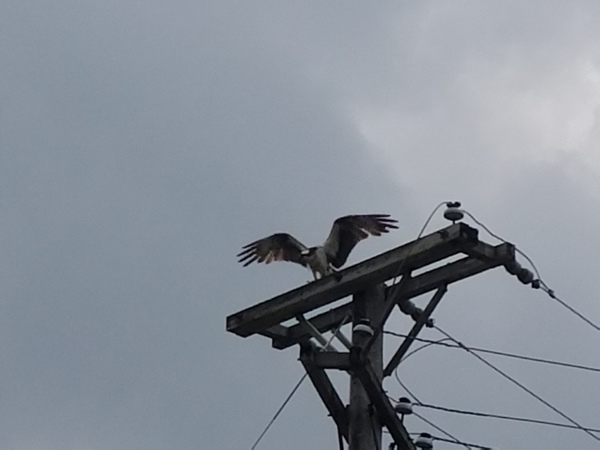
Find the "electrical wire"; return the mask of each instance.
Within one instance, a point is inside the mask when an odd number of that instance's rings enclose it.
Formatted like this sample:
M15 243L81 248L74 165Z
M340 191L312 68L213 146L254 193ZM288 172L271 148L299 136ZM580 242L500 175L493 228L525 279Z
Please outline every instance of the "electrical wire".
M437 211L443 206L450 202L445 201L440 203L433 209L420 230L414 242L420 239ZM398 270L394 276L392 281L392 285L395 286L397 277L401 275L404 268L406 262L411 255L414 247L414 245L410 250L405 258L399 266ZM393 292L394 294L397 292Z
M463 208L461 211L472 219L476 224L480 226L489 234L496 239L504 243L511 244L511 243L493 232L483 223L476 218L473 214ZM529 256L522 251L515 247L515 251L523 256L530 264L534 270L538 279L541 281L541 277L540 273L535 264Z
M534 398L577 427L577 428L586 433L599 442L600 438L581 425L573 419L548 402L518 381L493 365L482 357L444 331L438 326L434 324L434 328L472 355L489 367L520 388Z
M420 239L437 211L449 202L444 201L439 203L431 212L419 232L417 236L405 257L399 265L395 275L394 275L390 289L387 289L385 295L384 300L395 297L403 284L402 282L396 283L397 278L401 275L409 258L412 254L415 248L414 243ZM382 323L378 325L375 330L375 336L382 332L385 324L383 320Z
M439 406L421 403L414 403L414 406L437 410L445 412L466 415L488 418L498 419L521 422L537 424L570 429L579 429L577 426L561 423L535 419L513 416L479 412ZM591 432L600 433L600 429L597 429L585 427L585 429Z
M484 450L493 450L491 447L483 446L475 444L469 443L464 442L456 440L451 440L431 435L432 439L435 440L449 443L453 444L457 444L465 446L468 448L474 448ZM393 442L389 446L389 450L395 450L397 445ZM408 435L414 436L418 436L422 433L417 432L413 432ZM432 423L426 419L419 417L422 420ZM385 431L383 432L389 435L389 432Z
M553 290L549 289L547 285L540 280L542 284L541 289L549 296L556 301L565 308L598 331L600 331L600 327L595 323L586 317L581 313L568 304L557 296L556 295Z
M442 433L448 437L453 440L452 442L463 446L468 449L471 449L471 446L461 441L460 441L455 437L443 429L424 417L417 413L416 414L413 410L413 415L415 416L429 425ZM480 448L482 447L477 447Z
M524 252L519 249L515 246L515 251L525 258L529 262L535 273L539 282L539 286L548 296L556 301L570 312L595 329L595 330L600 332L600 326L578 311L556 295L554 291L544 282L537 267L531 258ZM494 233L484 224L468 211L463 209L462 212L471 218L476 224L480 226L489 234L493 237L504 243L511 243ZM532 284L533 288L537 286Z
M468 443L460 441L456 441L443 438L435 436L432 436L433 440L454 444L466 446L467 448L471 448L485 450L493 450L492 448L487 446L483 446L476 444Z
M450 340L448 338L444 338L437 341L433 341L426 344L420 346L408 353L402 358L401 362L404 362L406 359L419 351L424 349L432 345L436 344L440 344L444 341ZM398 373L399 365L394 371L394 376L397 381L412 398L418 402L421 403L419 399L408 389L400 379Z
M259 436L251 448L251 450L255 450L257 446L275 421L296 392L304 381L308 374L309 373L304 373L280 407L276 412L263 431Z
M444 345L445 341L451 340L448 338L443 338L436 341L431 341L405 354L401 361L402 362L403 362L411 356L421 350L433 345Z
M600 368L581 365L540 358L521 355L505 352L486 349L475 347L470 347L471 350L475 352L491 354L501 356L528 361L576 369L600 373ZM462 349L459 345L447 343L448 342L435 341L416 337L412 337L408 335L385 330L383 333L397 337L406 338L410 337L413 340L442 346L447 348Z
M400 379L396 368L394 375L398 383L413 400L415 406L439 410L445 412L482 417L522 422L572 429L584 429L590 432L600 433L600 429L598 429L542 420L521 417L471 411L445 407L427 404L422 402ZM463 348L455 344L449 344L443 341L453 340L450 338L444 338L436 341L418 338L413 338L418 341L427 343L406 354L402 361L404 361L413 354L432 345L439 345L454 348ZM535 358L522 357L519 355L502 354L502 352L498 352L488 351L494 354L500 353L503 356L513 356L518 358L538 360ZM384 332L388 334L401 337L409 337L409 336L387 331ZM548 361L551 363L570 367L574 365L558 363L554 361ZM600 371L600 369L583 367L584 369ZM473 351L487 351L482 349L469 348ZM392 401L396 402L399 400L389 397ZM543 360L540 362L549 362Z
M411 356L418 352L435 344L439 344L450 339L444 338L437 341L433 341L420 346L408 353L402 358L401 362L403 362ZM400 380L398 373L399 365L394 371L394 376L399 384L416 402L421 403L414 393ZM457 443L461 442L460 441L436 425L421 416L417 416L422 420L430 424L431 426L445 434L455 441ZM471 447L466 446L467 449Z
M414 403L422 404L420 403L422 403L418 397L401 381L399 377L396 369L394 373L395 378L399 385L407 392L410 397L412 397Z
M305 372L281 405L267 425L252 446L250 450L255 450L258 445L262 439L279 416L285 407L302 384L308 375L308 372ZM327 348L332 341L334 339L338 332L348 319L350 315L348 314L342 320L338 326L334 331L326 344L323 348Z

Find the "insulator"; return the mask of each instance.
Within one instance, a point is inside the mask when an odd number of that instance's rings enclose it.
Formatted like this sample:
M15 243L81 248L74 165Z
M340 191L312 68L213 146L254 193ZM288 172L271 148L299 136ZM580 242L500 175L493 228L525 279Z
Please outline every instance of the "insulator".
M421 433L415 442L415 446L418 448L427 449L432 449L433 447L433 440L432 436L428 433Z
M517 273L517 278L524 284L528 284L532 282L534 280L534 276L532 272L527 269L523 268Z
M404 314L411 315L416 314L418 318L418 316L424 311L422 309L417 307L412 301L408 300L405 300L398 303L400 309Z
M532 284L532 288L537 289L539 289L541 285L541 283L539 279L534 279L536 280L533 280L531 284Z
M444 212L444 217L448 220L455 222L463 219L465 213L460 209L461 203L459 202L448 202L446 204L447 208Z
M375 335L374 334L374 331L372 327L369 319L363 318L365 319L360 319L357 324L353 327L353 331L354 333L361 332L365 333L371 336Z
M517 275L522 268L522 266L516 261L512 261L510 262L505 264L504 266L507 271L511 274L513 275Z
M408 398L404 397L401 397L394 407L394 409L398 414L407 415L412 414L413 412L412 402Z

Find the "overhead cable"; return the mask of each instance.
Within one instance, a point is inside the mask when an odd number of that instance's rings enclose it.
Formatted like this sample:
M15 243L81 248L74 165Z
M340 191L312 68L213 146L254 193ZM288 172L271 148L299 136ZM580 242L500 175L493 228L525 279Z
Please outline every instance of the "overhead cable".
M459 440L451 434L446 431L421 415L417 413L413 412L413 416L414 415L424 422L445 435L451 439L452 439L452 442L463 446L468 449L471 449L472 446L463 442ZM481 448L483 447L478 447Z
M491 447L459 441L452 440L443 438L436 436L432 436L434 440L453 444L466 446L467 448L471 448L485 450L493 450Z
M536 419L521 417L504 415L465 410L421 403L414 403L414 406L416 406L424 408L437 410L450 413L497 419L521 422L544 425L563 428L576 429L580 428L574 425ZM600 429L597 429L585 427L586 430L596 433L600 433Z
M484 353L507 357L511 358L552 365L600 373L600 368L581 365L540 358L521 355L505 352L474 347L470 347L471 350L475 352ZM440 340L436 341L411 336L386 330L384 333L390 335L403 338L410 338L416 341L428 343L434 345L438 345L449 348L460 349L461 347L455 343L441 342Z
M566 414L561 411L537 394L525 386L514 378L507 374L460 342L441 329L438 325L434 325L435 330L436 329L445 336L453 341L462 348L483 363L498 373L534 398L577 427L577 428L591 436L595 440L600 441L600 438Z
M538 279L533 281L531 284L533 288L538 288L545 292L550 297L556 301L570 312L596 330L600 332L600 326L578 311L556 295L555 293L543 280L538 269L532 259L524 252L515 246L515 251L525 258L532 267ZM493 232L484 224L473 216L469 211L463 209L462 211L471 218L474 222L480 226L493 237L504 243L511 243Z

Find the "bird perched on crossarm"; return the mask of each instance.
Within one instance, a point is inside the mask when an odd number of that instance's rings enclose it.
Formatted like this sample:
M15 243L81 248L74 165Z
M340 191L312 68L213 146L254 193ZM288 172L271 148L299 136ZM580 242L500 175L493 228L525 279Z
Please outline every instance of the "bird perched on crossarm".
M277 233L244 246L238 256L239 262L246 266L256 261L268 264L274 261L290 261L301 265L310 269L315 279L334 273L345 264L350 253L357 243L371 235L378 236L392 229L397 229L396 221L386 214L372 214L368 215L350 215L338 218L334 222L328 237L322 246L307 247L288 233Z

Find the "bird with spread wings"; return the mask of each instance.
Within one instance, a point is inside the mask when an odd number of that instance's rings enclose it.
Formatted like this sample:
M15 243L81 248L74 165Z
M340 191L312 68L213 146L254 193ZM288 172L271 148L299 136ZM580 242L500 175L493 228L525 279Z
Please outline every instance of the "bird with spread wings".
M268 264L275 261L290 261L309 268L312 272L315 279L331 274L344 265L350 253L357 243L371 235L378 236L392 229L397 229L396 221L386 214L372 214L368 215L349 215L335 219L330 234L322 246L307 247L288 233L277 233L246 245L238 255L239 262L246 266L256 261Z

